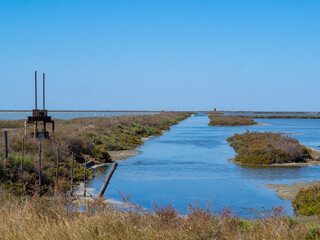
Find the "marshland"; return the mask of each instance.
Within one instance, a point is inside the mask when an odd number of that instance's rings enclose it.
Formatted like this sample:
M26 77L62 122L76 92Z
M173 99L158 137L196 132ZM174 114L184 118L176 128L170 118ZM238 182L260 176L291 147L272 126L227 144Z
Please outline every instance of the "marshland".
M95 222L100 218L118 218L119 224L126 224L123 231L130 231L131 227L137 227L142 231L158 231L155 225L160 224L162 218L170 218L169 229L164 236L174 236L181 239L188 234L187 228L191 226L198 228L199 221L208 224L207 228L199 229L207 237L218 236L222 238L235 237L248 237L251 233L261 237L278 224L282 226L280 231L296 238L310 234L317 234L317 229L311 228L317 220L317 205L306 205L309 199L314 199L313 194L317 194L316 187L308 190L306 185L290 199L282 199L270 185L285 184L289 185L298 182L311 182L318 179L319 165L302 165L280 166L290 161L289 155L293 157L292 162L300 163L310 158L311 151L317 149L317 142L320 137L317 133L320 123L315 119L248 119L260 124L240 126L211 126L210 114L187 112L159 112L161 113L89 118L56 119L57 130L53 139L43 141L42 188L38 187L38 142L33 139L25 139L24 172L21 173L21 156L23 129L23 120L0 120L1 131L8 130L9 158L5 160L1 156L1 161L3 201L16 211L20 211L17 203L25 200L27 208L22 211L31 211L37 201L41 201L41 209L47 208L46 204L59 208L63 215L77 214L77 218L64 219L70 224ZM86 183L87 197L78 203L77 196L70 196L70 183L71 151L75 158L74 178L74 186L83 185L84 169L84 160L100 167L86 170L87 179ZM96 198L114 159L119 165L108 187L104 197L111 200L105 202ZM254 165L240 165L228 160L240 158L242 152L248 154L240 159L258 159L264 156L266 160L278 161L278 166L266 166L264 161ZM59 147L60 155L58 182L55 180L56 166L56 151ZM267 153L263 146L280 146L278 151ZM75 204L73 213L67 213L63 206ZM88 211L99 209L97 213L88 218ZM264 226L266 232L257 232L256 226ZM219 226L223 228L214 233L208 230ZM48 212L39 212L46 218L52 218ZM252 154L248 149L241 150L243 146L252 147ZM301 216L316 216L301 221ZM104 232L114 224L107 227L98 227ZM132 223L132 213L139 221ZM77 234L66 227L67 234ZM234 116L230 115L225 118L229 122ZM180 215L187 216L187 220L181 219ZM122 223L124 215L129 218ZM288 150L288 156L284 154L283 150ZM117 157L122 152L126 153L121 157ZM5 144L1 135L1 144ZM182 224L183 228L176 228Z
M320 1L274 1L262 0L224 1L220 0L132 1L128 0L106 1L73 0L65 1L49 0L0 1L0 162L0 239L191 239L260 239L320 240L320 114L318 97L320 85L320 33Z

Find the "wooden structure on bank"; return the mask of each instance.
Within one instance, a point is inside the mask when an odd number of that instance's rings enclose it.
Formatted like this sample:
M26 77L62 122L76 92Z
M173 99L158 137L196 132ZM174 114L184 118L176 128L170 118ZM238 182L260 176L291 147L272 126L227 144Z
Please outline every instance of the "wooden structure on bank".
M49 139L49 133L47 130L47 123L51 123L52 125L52 135L54 135L54 122L51 118L51 116L48 116L48 112L45 108L45 73L43 73L43 108L42 110L38 109L37 102L37 71L35 71L35 109L32 110L32 116L28 116L28 120L25 123L25 135L27 138L27 124L33 124L35 130L31 133L31 137L34 138L45 139ZM42 123L42 127L43 127L41 131L37 130L40 124L38 123Z

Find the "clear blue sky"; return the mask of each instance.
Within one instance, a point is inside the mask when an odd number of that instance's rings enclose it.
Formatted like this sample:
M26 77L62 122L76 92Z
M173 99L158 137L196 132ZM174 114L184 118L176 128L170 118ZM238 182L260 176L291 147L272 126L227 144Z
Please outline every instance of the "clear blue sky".
M50 0L0 0L0 78L1 84L0 109L32 109L34 105L34 69L41 73L46 71L47 85L47 109L157 110L205 110L213 107L226 110L289 110L320 111L320 0L235 0L136 0Z

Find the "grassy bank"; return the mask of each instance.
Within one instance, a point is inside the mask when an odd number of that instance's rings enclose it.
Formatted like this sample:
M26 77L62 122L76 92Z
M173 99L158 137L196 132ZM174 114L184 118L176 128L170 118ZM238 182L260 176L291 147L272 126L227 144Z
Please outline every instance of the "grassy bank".
M263 132L265 133L255 132L249 132L251 133L236 134L232 137L229 137L227 140L234 149L237 154L234 160L237 162L247 164L276 164L305 162L311 159L310 150L304 146L299 144L298 140L289 137L283 136L279 133Z
M165 113L146 115L131 115L118 117L102 118L85 118L69 120L56 120L56 132L54 138L47 140L42 140L42 180L43 186L42 191L45 192L54 184L56 166L57 148L60 152L59 178L66 179L70 179L71 171L71 151L75 159L74 180L75 182L83 180L84 172L84 168L82 164L85 160L97 163L104 163L113 162L107 151L118 150L132 149L142 144L142 138L161 135L164 130L169 130L171 126L190 116L192 113L182 112L167 112ZM22 149L23 125L23 121L0 121L0 145L3 146L3 130L8 128L9 142L9 159L3 159L4 153L3 147L0 152L1 159L0 160L0 180L4 185L5 188L10 189L17 194L28 194L33 191L33 186L37 185L39 168L38 161L38 153L39 143L33 139L29 139L25 140L25 148L24 171L22 174L20 168ZM28 132L32 132L32 127L29 127ZM90 177L90 171L86 172Z
M229 115L213 114L209 114L209 117L210 121L208 125L211 126L241 126L256 125L257 123L255 121L248 117L244 116Z
M138 207L118 210L98 199L85 203L84 211L77 211L78 207L77 202L62 194L55 197L40 197L36 195L29 198L13 198L8 195L0 193L0 233L1 239L86 239L212 239L263 239L267 240L282 239L318 239L320 235L320 227L299 223L296 219L284 216L281 208L274 208L272 212L261 213L261 219L251 220L243 220L226 208L218 214L213 214L194 205L189 206L187 215L183 217L179 216L177 210L170 205L162 207L156 204L151 213L140 213Z

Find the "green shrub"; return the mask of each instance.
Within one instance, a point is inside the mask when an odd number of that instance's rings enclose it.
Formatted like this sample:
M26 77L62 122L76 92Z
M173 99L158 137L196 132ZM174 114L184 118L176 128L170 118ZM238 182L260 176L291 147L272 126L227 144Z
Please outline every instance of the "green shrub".
M294 210L303 215L307 215L308 216L312 215L316 215L320 218L320 185L315 185L317 186L312 186L300 190L294 199L292 203Z
M104 163L109 162L111 162L111 158L107 151L106 146L107 145L101 144L100 145L96 145L93 150L94 154L96 160Z
M15 156L15 157L12 155L10 155L9 158L12 164L17 167L18 166L22 163L21 162L22 156ZM25 168L27 168L31 167L32 163L31 159L25 156L24 156L23 160L23 164Z
M308 234L306 235L305 240L319 240L320 238L320 230L318 226L314 226L316 227L311 227Z

